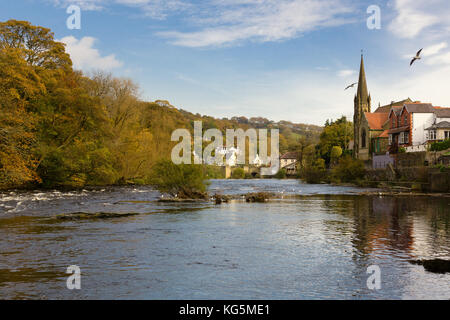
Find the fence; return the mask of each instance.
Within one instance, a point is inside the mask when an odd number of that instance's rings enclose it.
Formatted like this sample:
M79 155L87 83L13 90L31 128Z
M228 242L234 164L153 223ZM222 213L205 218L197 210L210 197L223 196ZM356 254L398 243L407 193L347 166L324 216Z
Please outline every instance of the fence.
M391 155L387 154L383 155L375 155L374 153L372 161L372 168L375 169L383 169L387 167L390 164L394 165L394 159Z
M414 146L410 146L405 148L406 152L408 153L419 152L426 152L427 150L427 145L416 145Z

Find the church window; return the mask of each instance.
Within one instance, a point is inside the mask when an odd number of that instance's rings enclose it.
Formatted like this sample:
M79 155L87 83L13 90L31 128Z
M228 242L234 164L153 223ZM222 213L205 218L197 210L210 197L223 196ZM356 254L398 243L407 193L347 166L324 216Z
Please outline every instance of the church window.
M366 148L366 131L364 128L362 131L362 135L361 139L362 143L361 146L362 148Z

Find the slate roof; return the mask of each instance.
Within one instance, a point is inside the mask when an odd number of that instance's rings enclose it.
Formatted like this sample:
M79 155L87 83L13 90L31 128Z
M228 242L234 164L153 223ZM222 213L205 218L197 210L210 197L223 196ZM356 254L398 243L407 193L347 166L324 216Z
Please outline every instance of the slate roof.
M450 108L434 107L435 110L434 111L437 117L440 118L450 118Z
M376 109L375 113L389 113L391 108L395 106L402 107L406 103L410 103L413 101L409 98L408 98L401 101L396 102L392 102L391 104L379 107Z
M450 122L448 121L444 121L440 122L424 130L429 130L442 128L446 129L444 128L450 128Z
M436 111L435 107L434 109L431 103L407 103L409 104L405 104L405 106L408 112L411 113L432 113L436 112Z

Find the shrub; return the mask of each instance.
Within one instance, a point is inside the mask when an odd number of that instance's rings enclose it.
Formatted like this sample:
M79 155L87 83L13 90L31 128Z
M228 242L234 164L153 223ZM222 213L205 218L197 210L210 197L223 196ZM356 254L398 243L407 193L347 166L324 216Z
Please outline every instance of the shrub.
M274 176L275 179L285 179L287 175L286 170L284 169L280 169Z
M333 170L333 176L337 179L343 182L355 182L358 180L362 180L365 176L366 172L364 164L361 160L355 160L349 156L344 156L346 157L341 158L337 166Z
M304 168L301 173L301 176L307 183L312 184L316 184L320 183L324 181L327 175L327 173L325 165L325 160L321 158L320 158L316 160L315 160L312 165L309 165Z
M318 168L313 166L314 167L305 168L304 171L304 175L303 175L306 182L310 184L316 184L320 183L325 179L326 175L326 170Z
M243 168L237 168L233 170L231 177L233 179L244 179L245 177L245 172Z
M447 140L440 142L436 142L431 144L431 151L442 151L446 150L450 148L450 139L447 139Z
M207 179L224 179L225 177L225 175L222 167L210 165L206 165L205 167L204 165L204 171Z
M202 166L196 165L189 165L185 164L175 165L171 160L162 160L155 164L152 169L151 180L150 178L151 184L157 188L161 192L167 193L173 196L177 196L179 198L190 198L195 199L207 197L205 180L206 180L205 172Z

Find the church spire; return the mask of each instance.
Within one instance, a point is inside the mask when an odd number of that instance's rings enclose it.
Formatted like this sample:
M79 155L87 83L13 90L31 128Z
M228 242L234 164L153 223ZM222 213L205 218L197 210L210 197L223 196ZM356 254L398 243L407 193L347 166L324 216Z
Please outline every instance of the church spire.
M366 77L365 72L363 54L361 54L361 61L359 78L357 94L357 99L358 99L360 103L364 104L368 103L369 94L368 93Z

